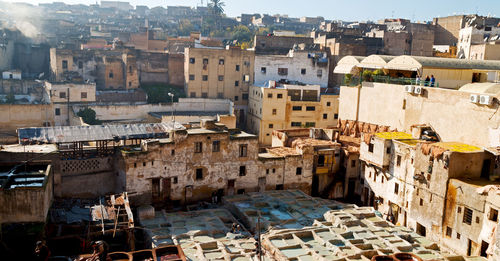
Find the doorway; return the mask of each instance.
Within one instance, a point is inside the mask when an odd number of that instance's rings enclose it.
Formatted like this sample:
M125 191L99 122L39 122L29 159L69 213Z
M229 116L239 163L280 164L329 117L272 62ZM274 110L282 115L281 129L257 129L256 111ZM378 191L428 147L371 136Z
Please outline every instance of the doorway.
M171 190L171 178L163 178L162 181L162 198L164 202L170 200Z
M229 180L228 179L227 191L227 195L231 196L234 195L235 180L233 179Z
M483 164L481 172L481 178L489 179L490 173L491 160L489 159L485 159L483 162Z
M266 188L266 177L262 177L258 179L258 188L259 192L264 192Z
M482 241L481 246L481 251L480 255L484 257L487 257L487 250L489 246L489 243L488 243L484 241Z
M347 198L350 199L354 198L355 194L355 190L356 178L349 178L348 183L348 189Z
M419 223L417 223L416 228L416 230L417 234L418 234L424 237L426 236L426 230L425 226L424 226Z

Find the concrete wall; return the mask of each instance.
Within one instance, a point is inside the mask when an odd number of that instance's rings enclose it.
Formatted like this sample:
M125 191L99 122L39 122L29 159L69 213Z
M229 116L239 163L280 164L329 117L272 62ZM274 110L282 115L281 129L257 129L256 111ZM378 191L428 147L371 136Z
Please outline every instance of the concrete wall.
M18 128L35 127L41 127L47 125L54 126L55 121L54 118L54 112L52 104L42 104L34 105L30 104L26 105L9 105L5 104L0 106L0 132L9 134L17 137L16 131Z
M172 85L179 86L183 86L185 82L184 63L184 54L169 54L168 67L168 73L169 83Z
M315 53L315 52L299 51L292 51L287 55L280 56L276 55L256 55L254 69L255 77L255 86L264 86L269 80L277 81L284 79L291 81L297 81L308 84L315 85L319 85L322 87L328 87L328 74L329 68L328 64L319 64L314 62L312 58L308 58L308 53ZM287 75L278 75L278 68L286 68L288 71ZM327 53L317 52L325 56L325 58ZM262 68L265 68L266 72L262 72ZM319 72L317 71L321 71L321 76L318 76ZM302 70L306 70L304 74L302 74Z
M6 190L0 190L0 220L4 223L18 223L41 222L45 222L48 211L52 203L53 195L53 185L51 165L48 164L46 180L43 186L38 188L18 188Z
M96 117L100 120L108 121L145 119L149 117L148 112L171 112L173 108L175 111L192 112L219 111L223 114L232 114L233 106L231 101L222 99L202 99L180 98L178 103L174 103L174 105L168 104L155 104L133 105L99 105L95 104L83 105L76 105L72 107L76 110L74 111L87 107L92 108L96 113Z
M375 83L363 83L363 87L341 87L339 110L341 120L356 120L373 124L386 125L403 131L410 132L411 126L415 124L429 124L434 128L444 141L457 141L478 146L494 147L499 145L500 125L500 116L494 113L499 105L487 106L470 103L470 93L444 89L425 87L423 96L404 93L404 85L398 85ZM460 128L457 128L457 120L460 120ZM357 118L358 101L359 97L359 113Z

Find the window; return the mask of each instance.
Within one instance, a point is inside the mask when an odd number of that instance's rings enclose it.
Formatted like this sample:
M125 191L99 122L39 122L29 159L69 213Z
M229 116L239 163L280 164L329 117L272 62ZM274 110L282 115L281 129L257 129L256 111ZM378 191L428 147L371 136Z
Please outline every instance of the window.
M134 163L134 168L137 168L137 163Z
M267 68L265 67L261 67L261 73L266 74L267 70Z
M401 165L401 155L397 155L396 165L399 166Z
M276 186L276 190L283 190L284 189L284 185L282 184L277 184Z
M235 81L235 87L238 87L239 85L239 81Z
M276 171L275 167L274 169L273 167L272 172L275 173Z
M317 71L317 77L321 78L323 73L322 74L322 70L320 69L318 70Z
M399 192L399 184L397 183L395 183L394 190L394 194L396 194L396 196Z
M476 218L476 223L480 223L480 219L477 215Z
M268 98L272 98L273 96L272 92L271 94L270 92L267 96Z
M313 106L306 106L306 111L315 111L315 107Z
M220 150L220 141L216 140L217 141L213 141L212 144L212 152L219 152Z
M471 225L473 215L473 211L470 209L466 207L464 207L463 222L463 223L467 223L465 224Z
M279 99L283 98L283 95L281 94L277 94L277 98Z
M82 99L86 99L87 97L87 92L81 92L81 97Z
M248 83L249 81L250 83L250 76L248 75L243 75L243 81Z
M293 106L292 109L294 111L301 111L302 110L302 106Z
M155 178L153 179L152 180L152 196L155 197L159 197L160 195L160 178Z
M58 116L60 115L60 108L55 108L55 115Z
M245 189L238 189L237 192L237 194L244 194L245 193Z
M291 126L294 127L301 127L302 123L301 125L301 122L291 122Z
M225 62L224 59L219 59L219 65L224 65Z
M239 169L239 176L246 176L246 166L240 166Z
M374 149L374 145L375 144L372 143L368 144L368 151L372 153L373 153Z
M456 238L459 239L461 238L461 234L459 233L457 233Z
M420 198L419 205L422 206L423 206L423 200L424 199Z
M391 153L391 147L390 146L386 148L386 153L389 154Z
M60 92L59 94L59 98L63 98L62 99L66 98L66 93L64 92Z
M223 98L223 93L219 92L217 95L217 98Z
M147 166L146 165L146 162L143 162L143 167Z
M202 151L202 142L195 142L195 153L201 153Z
M272 109L272 115L276 115L277 113L277 109Z
M196 92L191 92L190 95L191 98L196 98Z
M269 127L271 130L273 128L273 124L269 124L268 128Z
M235 68L236 71L240 71L240 65L236 65Z
M304 69L301 69L301 74L304 75L306 74L306 69L302 68Z
M239 146L239 157L247 157L247 150L248 146L246 144L242 144L240 145Z
M283 76L288 75L288 68L278 68L278 75L282 75Z
M306 122L305 125L306 128L311 128L315 127L315 122Z
M176 176L172 178L172 183L174 184L178 184L178 177Z
M219 75L218 77L218 81L224 81L224 76L223 75Z
M208 98L208 93L204 92L202 92L202 96L201 94L202 98Z
M132 85L132 83L130 82L128 82L128 86L131 87Z
M328 106L331 106L331 102L327 102L326 105L326 106L330 107Z
M325 163L325 156L323 155L318 155L317 166L319 167L323 167Z
M129 66L129 73L130 73L134 72L132 70L132 66Z
M490 209L489 215L488 219L495 222L498 221L498 210L491 208Z
M194 74L190 74L189 76L189 80L194 81L195 79L195 75Z
M249 94L245 93L243 94L242 95L242 99L244 100L248 100L248 95Z
M190 58L189 60L190 64L195 64L195 58Z
M269 174L269 169L266 169L266 174Z
M302 167L297 167L296 170L296 175L301 175L302 173Z
M334 119L338 119L338 114L336 112L334 115Z
M175 154L175 150L173 148L171 151L171 155L174 156Z
M208 65L209 60L207 59L209 58L204 58L203 61L203 65Z
M208 81L208 75L202 75L202 81Z
M240 100L239 99L239 96L235 96L234 99L236 101Z
M83 69L83 62L81 61L78 62L78 67L79 69Z
M202 180L203 178L203 169L201 168L197 168L196 171L196 180Z
M351 166L353 169L356 165L356 160L351 160Z
M62 63L62 68L64 69L68 69L68 61L67 60L63 60Z
M452 229L450 227L446 227L446 235L447 237L451 237L452 233Z
M323 119L327 119L327 114L323 114Z
M111 71L110 71L108 76L109 78L113 78L114 76L113 72Z

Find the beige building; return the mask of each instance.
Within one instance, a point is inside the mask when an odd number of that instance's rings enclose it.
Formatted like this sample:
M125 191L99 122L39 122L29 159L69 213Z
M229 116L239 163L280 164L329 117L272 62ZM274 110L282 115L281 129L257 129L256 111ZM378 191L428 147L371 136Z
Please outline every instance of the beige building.
M141 150L137 151L123 149L121 155L123 168L126 178L126 188L133 204L171 202L175 204L186 204L204 200L209 200L212 193L222 196L277 189L299 189L309 194L311 193L313 163L311 149L307 146L269 149L266 153L259 153L258 141L256 136L233 129L228 129L223 125L206 120L201 123L201 128L194 128L172 132L169 138L145 141L141 145Z
M488 43L480 44L475 44L470 46L470 55L469 59L476 60L500 60L500 43L492 42Z
M271 86L262 87L252 86L250 89L250 99L248 109L248 114L247 125L249 130L259 136L259 144L265 146L270 146L272 142L272 134L274 130L296 128L296 129L313 127L320 128L332 127L337 125L338 113L338 95L326 94L321 94L321 89L319 85L296 85L286 84L280 85L273 81L270 81Z
M47 83L47 88L50 94L51 100L54 110L54 116L55 126L67 126L72 125L72 121L75 117L75 113L73 111L73 105L82 105L94 102L96 101L96 84L85 84L63 83Z
M188 97L195 98L225 98L230 99L234 102L235 110L239 123L245 123L244 119L249 97L249 90L254 78L254 61L255 57L253 51L242 50L240 47L233 47L229 46L224 49L220 48L186 48L185 53L184 71L185 75L185 91Z
M50 78L52 82L76 82L80 83L87 82L91 82L96 84L96 88L101 90L108 89L135 89L139 87L139 79L136 59L135 55L127 50L71 50L52 48L50 51L50 68L51 74Z
M411 228L419 234L442 244L444 248L460 255L480 255L491 259L492 253L489 245L495 242L494 229L497 224L500 197L491 191L499 182L492 182L500 173L500 169L493 162L497 156L487 152L478 147L458 142L440 142L431 128L425 125L419 125L412 128L412 134L400 132L384 132L362 135L360 150L361 174L363 181L361 198L364 203L378 210L391 222Z

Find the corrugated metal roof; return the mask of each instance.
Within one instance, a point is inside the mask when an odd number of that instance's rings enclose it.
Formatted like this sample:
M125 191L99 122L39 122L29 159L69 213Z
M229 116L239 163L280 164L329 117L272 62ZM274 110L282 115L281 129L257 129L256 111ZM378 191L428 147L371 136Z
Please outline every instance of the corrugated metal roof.
M179 130L186 129L179 123L168 122L166 123L137 124L115 125L101 125L79 126L38 127L34 128L26 128L18 129L18 136L21 144L32 143L66 143L105 140L115 140L159 138L165 138L170 130Z
M423 67L434 68L457 69L465 69L488 70L500 70L500 61L492 60L475 60L459 59L451 58L431 57L413 56L403 55L395 58L390 61L387 66L388 69L413 70L414 71L419 70Z

